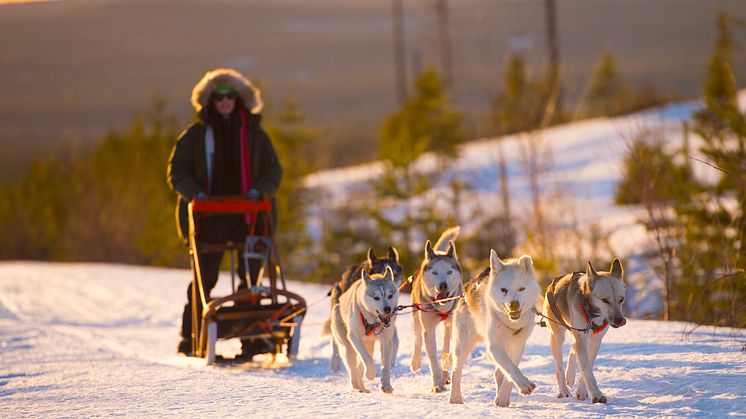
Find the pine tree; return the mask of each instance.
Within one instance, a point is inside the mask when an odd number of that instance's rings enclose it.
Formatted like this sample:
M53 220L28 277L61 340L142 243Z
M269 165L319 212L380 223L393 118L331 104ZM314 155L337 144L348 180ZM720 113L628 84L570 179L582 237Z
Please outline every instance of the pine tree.
M611 52L606 50L602 55L598 63L594 68L585 94L583 100L581 114L585 117L609 116L621 113L625 110L625 103L628 99L629 95L629 88L625 85L617 68L616 62Z
M457 153L457 146L465 140L462 125L463 116L450 105L446 97L443 84L434 71L428 69L417 79L414 94L403 104L401 109L386 119L382 125L379 147L379 156L385 165L384 175L375 184L378 205L369 208L369 215L375 219L377 227L384 236L400 244L401 259L405 262L405 269L414 269L414 260L419 260L422 249L408 249L416 234L422 236L417 238L434 240L447 225L447 217L442 214L432 200L425 199L426 192L438 182L437 175L441 170L425 172L414 165L422 153L433 152L442 170ZM397 208L402 213L401 217L394 218L389 213Z
M523 57L519 54L513 54L508 58L500 93L493 98L490 105L491 109L491 123L499 135L526 131L561 122L564 118L558 101L559 85L558 76L550 72L539 78L533 78Z
M718 36L713 54L709 61L704 90L704 108L694 115L693 130L703 139L699 150L704 157L704 163L717 169L719 174L718 182L707 186L704 193L693 196L691 200L683 202L676 209L685 226L680 254L682 273L680 311L685 318L697 321L726 325L742 326L746 324L746 312L742 309L746 290L746 177L746 117L738 108L736 83L732 68L732 50L734 43L730 30L729 16L721 12L717 18ZM696 298L703 290L707 293L706 302Z

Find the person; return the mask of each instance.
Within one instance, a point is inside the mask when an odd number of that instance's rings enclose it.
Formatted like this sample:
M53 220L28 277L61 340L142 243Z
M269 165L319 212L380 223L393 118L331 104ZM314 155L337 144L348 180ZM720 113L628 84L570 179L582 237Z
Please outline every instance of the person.
M169 159L167 175L169 185L177 194L176 218L179 235L185 242L188 238L188 203L192 200L220 196L244 196L250 199L273 199L281 183L283 172L271 140L260 125L263 104L260 91L247 79L235 70L221 68L207 72L192 89L191 103L197 114L197 120L184 130L177 140ZM247 218L241 215L207 217L200 221L199 243L221 244L230 241L242 244L248 232ZM207 298L217 282L223 252L198 252L202 279ZM189 355L193 352L191 336L191 286L190 282L182 318L181 339L177 351ZM241 278L239 289L246 287L246 270L242 258L238 257L237 275ZM250 278L255 286L261 261L251 260L249 268ZM245 340L242 344L242 355L250 357L257 351ZM276 209L272 201L271 230L276 229ZM257 227L265 224L256 219Z

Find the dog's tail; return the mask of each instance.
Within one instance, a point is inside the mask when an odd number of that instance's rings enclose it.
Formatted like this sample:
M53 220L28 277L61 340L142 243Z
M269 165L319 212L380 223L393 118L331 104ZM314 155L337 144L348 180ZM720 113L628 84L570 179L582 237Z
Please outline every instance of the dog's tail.
M450 241L455 241L458 236L460 232L461 226L456 226L446 230L442 233L440 237L433 247L433 250L444 252L448 251Z
M321 329L321 335L324 336L331 336L332 332L331 331L331 316L324 321L324 322Z

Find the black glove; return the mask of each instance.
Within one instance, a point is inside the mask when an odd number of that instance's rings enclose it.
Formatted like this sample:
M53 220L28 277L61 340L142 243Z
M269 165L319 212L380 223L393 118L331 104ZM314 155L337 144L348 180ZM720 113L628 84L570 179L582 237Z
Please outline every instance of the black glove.
M247 194L247 198L251 200L258 200L260 199L262 194L261 193L259 190L255 189L252 188Z

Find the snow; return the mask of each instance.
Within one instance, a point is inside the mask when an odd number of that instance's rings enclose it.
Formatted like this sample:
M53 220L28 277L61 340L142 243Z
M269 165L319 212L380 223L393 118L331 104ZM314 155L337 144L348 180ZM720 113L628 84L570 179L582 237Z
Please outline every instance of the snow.
M328 314L327 286L290 281L289 288L305 297L310 306L302 332L299 360L287 368L263 369L204 365L203 360L176 355L180 317L191 274L186 270L99 264L72 264L29 262L0 262L0 416L9 418L38 417L305 417L472 417L497 415L515 417L597 417L617 414L628 417L746 416L746 330L629 319L627 326L611 330L606 336L594 369L601 388L608 398L607 405L554 397L557 391L547 329L537 327L530 338L520 365L523 372L539 386L534 394L522 397L514 389L510 408L498 408L493 405L494 389L491 363L485 358L483 345L478 345L464 371L463 383L464 405L448 405L448 394L431 394L428 367L413 375L408 369L413 341L409 315L400 315L396 324L402 342L392 380L394 394L380 393L380 377L367 383L370 394L352 392L345 373L330 373L327 362L332 350L327 337L320 336L320 325ZM223 275L214 294L224 294L230 287L228 275ZM227 354L237 349L237 341L220 342L218 350ZM399 304L408 304L407 295L403 295Z

